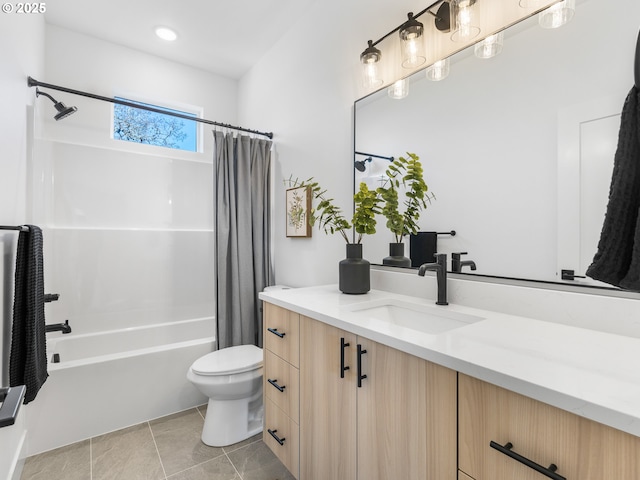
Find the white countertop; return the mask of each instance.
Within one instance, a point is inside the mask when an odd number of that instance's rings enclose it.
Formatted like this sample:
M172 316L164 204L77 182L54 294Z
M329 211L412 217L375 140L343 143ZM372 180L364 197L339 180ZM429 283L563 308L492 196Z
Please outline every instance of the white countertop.
M261 299L339 328L510 390L640 437L640 339L456 305L436 306L433 301L376 290L363 295L345 295L338 290L337 285L271 291L259 294ZM388 299L396 299L439 309L482 317L483 320L438 334L428 334L378 321L363 318L352 311L356 303Z

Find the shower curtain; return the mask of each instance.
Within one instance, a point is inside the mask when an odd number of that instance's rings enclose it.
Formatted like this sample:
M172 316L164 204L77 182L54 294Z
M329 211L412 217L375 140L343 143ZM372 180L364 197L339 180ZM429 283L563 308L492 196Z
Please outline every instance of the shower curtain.
M214 131L215 147L215 190L217 289L217 344L219 349L237 345L252 344L262 347L262 319L258 293L273 282L273 272L271 264L270 225L270 191L271 141Z

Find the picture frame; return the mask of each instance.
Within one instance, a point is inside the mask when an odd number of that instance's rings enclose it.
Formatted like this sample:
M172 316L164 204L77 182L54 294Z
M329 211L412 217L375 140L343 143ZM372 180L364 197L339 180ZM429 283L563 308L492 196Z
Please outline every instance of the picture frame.
M312 236L312 228L308 221L311 209L311 188L304 186L291 188L286 190L286 237L303 238L307 238Z

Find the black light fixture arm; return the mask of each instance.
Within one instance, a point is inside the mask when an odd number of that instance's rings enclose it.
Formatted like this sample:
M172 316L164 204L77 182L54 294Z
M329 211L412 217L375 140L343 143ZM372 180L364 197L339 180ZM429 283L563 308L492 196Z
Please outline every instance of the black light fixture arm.
M81 96L144 110L202 123L216 126L265 136L272 140L273 132L264 132L245 128L187 115L126 101L94 94L38 81L29 76L28 79L28 87L41 87ZM44 92L38 91L39 95L45 95L49 98L53 98Z
M440 4L447 2L444 0L438 0L416 14L412 15L415 20L427 12L432 14L437 19L439 19L439 15L433 13L429 10ZM372 42L371 46L375 46L390 36L397 32L403 27L406 22L404 22L374 42Z

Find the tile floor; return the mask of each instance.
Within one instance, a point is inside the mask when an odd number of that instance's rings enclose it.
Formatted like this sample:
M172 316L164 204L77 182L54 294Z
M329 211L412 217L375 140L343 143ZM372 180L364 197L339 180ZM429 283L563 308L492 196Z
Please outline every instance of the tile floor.
M292 476L262 441L260 434L243 442L224 448L209 447L201 442L200 437L207 406L202 406L77 443L30 457L26 461L21 480L248 480L293 480Z

